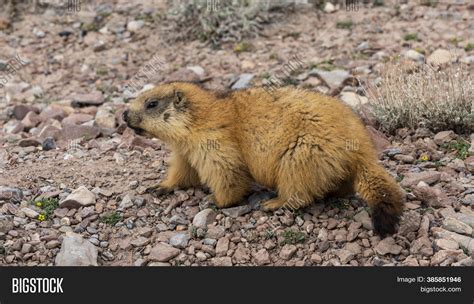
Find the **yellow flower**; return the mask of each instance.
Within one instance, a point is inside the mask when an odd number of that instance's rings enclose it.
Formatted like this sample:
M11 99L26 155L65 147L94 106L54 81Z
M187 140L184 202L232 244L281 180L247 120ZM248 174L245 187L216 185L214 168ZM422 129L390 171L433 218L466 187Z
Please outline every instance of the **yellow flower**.
M44 221L45 219L45 215L44 214L40 214L39 216L38 214L38 220L40 221Z
M429 160L429 156L427 154L423 154L420 156L420 160L423 161L428 161Z
M39 201L34 204L38 207L41 207L42 206L42 202Z

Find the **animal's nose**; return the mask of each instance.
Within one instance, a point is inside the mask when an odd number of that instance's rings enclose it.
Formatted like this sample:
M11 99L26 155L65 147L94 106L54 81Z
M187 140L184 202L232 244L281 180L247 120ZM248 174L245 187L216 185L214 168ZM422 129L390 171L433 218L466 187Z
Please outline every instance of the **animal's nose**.
M125 110L122 115L123 120L126 122L128 122L129 110Z

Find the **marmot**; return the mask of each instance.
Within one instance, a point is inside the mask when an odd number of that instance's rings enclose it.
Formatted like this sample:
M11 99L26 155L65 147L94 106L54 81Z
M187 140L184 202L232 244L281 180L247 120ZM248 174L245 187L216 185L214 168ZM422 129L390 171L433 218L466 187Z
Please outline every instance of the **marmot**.
M167 193L178 187L194 187L205 184L213 191L215 203L219 208L226 207L239 203L250 190L251 182L277 190L278 196L262 204L263 210L273 210L286 206L297 208L309 205L316 199L322 199L329 196L343 196L358 192L371 208L374 231L382 236L395 233L403 210L404 194L392 177L379 165L375 150L363 124L350 108L334 98L311 91L286 87L276 89L270 93L262 87L231 91L225 93L210 91L192 83L174 82L160 85L143 93L130 103L130 107L124 114L124 121L138 133L146 133L165 142L173 152L167 178L155 188L157 194Z

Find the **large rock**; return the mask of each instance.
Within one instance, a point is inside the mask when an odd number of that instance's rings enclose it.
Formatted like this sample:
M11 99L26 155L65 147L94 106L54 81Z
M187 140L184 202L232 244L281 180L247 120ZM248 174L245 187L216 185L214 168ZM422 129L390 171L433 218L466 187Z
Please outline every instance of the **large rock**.
M33 111L30 111L22 120L21 122L25 129L28 130L37 126L41 121L41 119L39 115Z
M87 240L83 239L80 235L70 232L67 232L63 240L60 251L56 257L55 262L55 266L97 266L97 260L98 252L96 247L91 243Z
M96 126L76 125L66 125L60 132L58 140L65 142L68 142L72 140L84 138L87 140L93 139L99 136L100 132L99 128L95 127Z
M62 125L79 125L90 121L94 118L92 115L83 113L75 113L71 114L62 120Z
M165 262L166 262L177 256L180 252L180 250L171 246L167 244L158 243L156 246L152 248L148 258L150 261Z
M81 186L70 194L64 200L59 203L59 207L62 208L66 208L73 209L71 208L79 209L77 208L93 205L96 203L96 198L94 193L88 190L85 186Z
M215 221L217 215L215 211L211 209L205 209L196 214L193 220L193 226L194 226L198 228L207 228L207 225L210 224Z
M110 129L114 129L116 125L116 121L115 116L112 112L110 108L104 106L99 108L96 114L95 121L98 126L102 128Z

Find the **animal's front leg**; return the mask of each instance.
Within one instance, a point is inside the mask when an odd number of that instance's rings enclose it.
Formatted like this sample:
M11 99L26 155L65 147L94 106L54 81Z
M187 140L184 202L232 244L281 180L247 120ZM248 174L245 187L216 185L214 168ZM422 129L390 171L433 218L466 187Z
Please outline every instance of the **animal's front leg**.
M171 158L170 165L167 176L164 181L155 186L153 186L147 189L147 192L152 194L156 196L160 196L174 191L174 189L179 188L197 187L201 185L199 177L196 170L190 165L186 158L177 153L173 152Z

